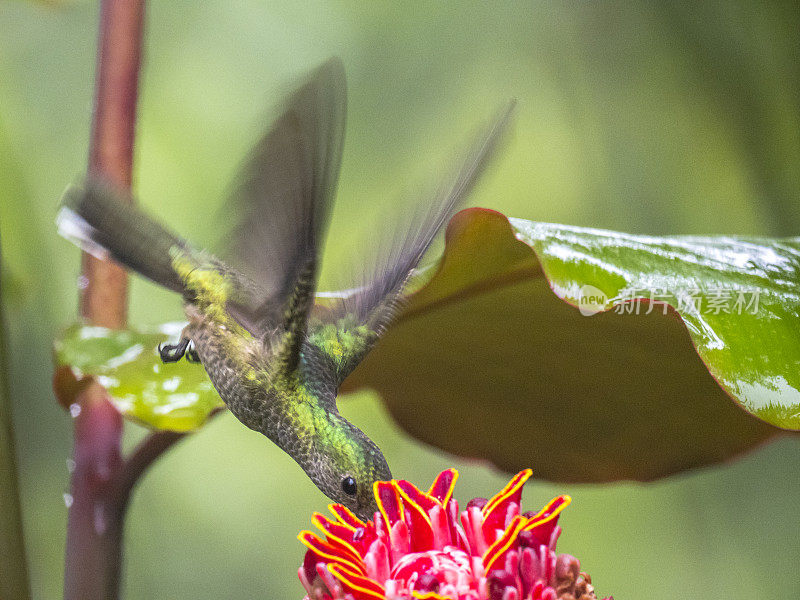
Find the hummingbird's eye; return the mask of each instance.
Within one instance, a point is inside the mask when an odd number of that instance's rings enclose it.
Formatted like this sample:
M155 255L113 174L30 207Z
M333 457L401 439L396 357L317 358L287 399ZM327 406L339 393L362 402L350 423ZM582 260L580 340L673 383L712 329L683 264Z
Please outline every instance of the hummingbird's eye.
M357 486L356 482L352 477L348 476L342 480L342 488L345 493L351 496L355 496L357 492Z

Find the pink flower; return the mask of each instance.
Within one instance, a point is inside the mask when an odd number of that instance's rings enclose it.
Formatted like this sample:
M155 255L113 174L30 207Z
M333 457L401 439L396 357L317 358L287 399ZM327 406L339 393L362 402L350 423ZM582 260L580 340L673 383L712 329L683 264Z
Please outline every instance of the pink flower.
M522 487L531 474L530 468L517 474L504 489L489 500L478 498L471 500L461 512L452 494L458 474L454 468L439 474L427 493L404 480L375 483L374 491L380 511L375 513L373 520L365 523L339 503L328 506L334 519L315 512L311 520L324 534L324 539L310 531L302 531L297 538L308 548L298 575L307 592L306 600L596 600L590 577L580 571L579 561L570 555L554 553L561 529L557 524L560 512L572 501L568 496L558 496L537 513L519 513Z

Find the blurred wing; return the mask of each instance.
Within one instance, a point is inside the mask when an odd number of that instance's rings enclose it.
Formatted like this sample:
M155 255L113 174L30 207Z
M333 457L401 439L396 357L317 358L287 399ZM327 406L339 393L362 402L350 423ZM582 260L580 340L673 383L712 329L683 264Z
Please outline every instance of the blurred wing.
M345 118L346 86L343 64L334 57L315 70L284 103L277 119L253 150L242 169L239 179L226 207L225 219L236 218L225 259L253 282L254 291L250 302L228 306L234 317L256 336L261 337L265 332L278 329L289 319L305 318L316 282L318 259L334 196L341 160Z
M480 133L470 147L460 168L453 170L453 175L423 202L412 207L412 216L404 227L397 228L389 240L383 240L377 251L374 265L361 284L338 301L333 310L320 311L320 323L316 323L309 335L311 343L336 364L337 387L363 359L391 322L403 300L403 288L437 234L457 211L473 188L497 146L513 112L514 102L510 103L499 112L489 127Z

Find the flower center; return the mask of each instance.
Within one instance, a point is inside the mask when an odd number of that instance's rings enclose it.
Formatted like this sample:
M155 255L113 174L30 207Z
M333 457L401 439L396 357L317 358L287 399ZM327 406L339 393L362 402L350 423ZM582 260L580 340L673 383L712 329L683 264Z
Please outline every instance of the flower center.
M390 577L397 582L400 589L423 592L430 591L438 591L444 595L455 597L475 589L478 583L472 571L470 555L452 546L445 546L444 550L433 550L408 554L402 557L393 567Z

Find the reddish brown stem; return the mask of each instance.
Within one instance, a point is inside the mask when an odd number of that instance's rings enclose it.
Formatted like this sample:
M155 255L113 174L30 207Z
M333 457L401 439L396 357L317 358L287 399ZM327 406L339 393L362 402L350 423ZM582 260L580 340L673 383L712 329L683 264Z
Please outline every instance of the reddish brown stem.
M65 569L65 600L90 600L113 599L119 596L125 512L134 486L150 464L185 435L172 432L159 432L151 434L137 447L128 459L121 458L120 443L123 427L122 417L110 401L106 392L99 384L92 383L81 393L79 403L70 407L75 423L74 471L72 475Z
M121 458L120 446L123 427L122 417L110 401L106 392L99 384L91 383L80 395L78 401L69 409L75 419L74 470L72 474L69 501L70 505L67 532L64 595L65 600L112 600L119 597L125 513L134 487L151 463L185 435L172 432L150 433L128 459Z
M130 492L146 464L133 470L135 475L128 474L120 450L122 420L102 387L93 383L81 392L71 410L75 418L75 467L71 482L71 504L68 516L64 596L66 600L96 600L117 598L119 594L124 516ZM129 188L132 181L136 109L145 6L145 0L101 0L95 96L88 174L107 179L122 187ZM125 327L127 308L127 275L120 266L84 254L82 258L82 281L79 312L91 324L115 328ZM166 444L149 458L148 464L170 444Z
M71 407L71 413L75 419L73 460L74 464L70 488L65 567L64 600L94 600L117 598L121 562L122 508L115 503L114 481L123 465L120 450L120 441L122 433L122 418L100 385L93 383L81 392L78 402Z
M121 187L129 188L132 181L136 112L145 5L144 0L102 0L98 44L95 100L88 168L89 174L106 178ZM127 275L119 265L84 254L82 260L83 285L80 298L80 314L91 323L112 328L125 327L127 308Z

